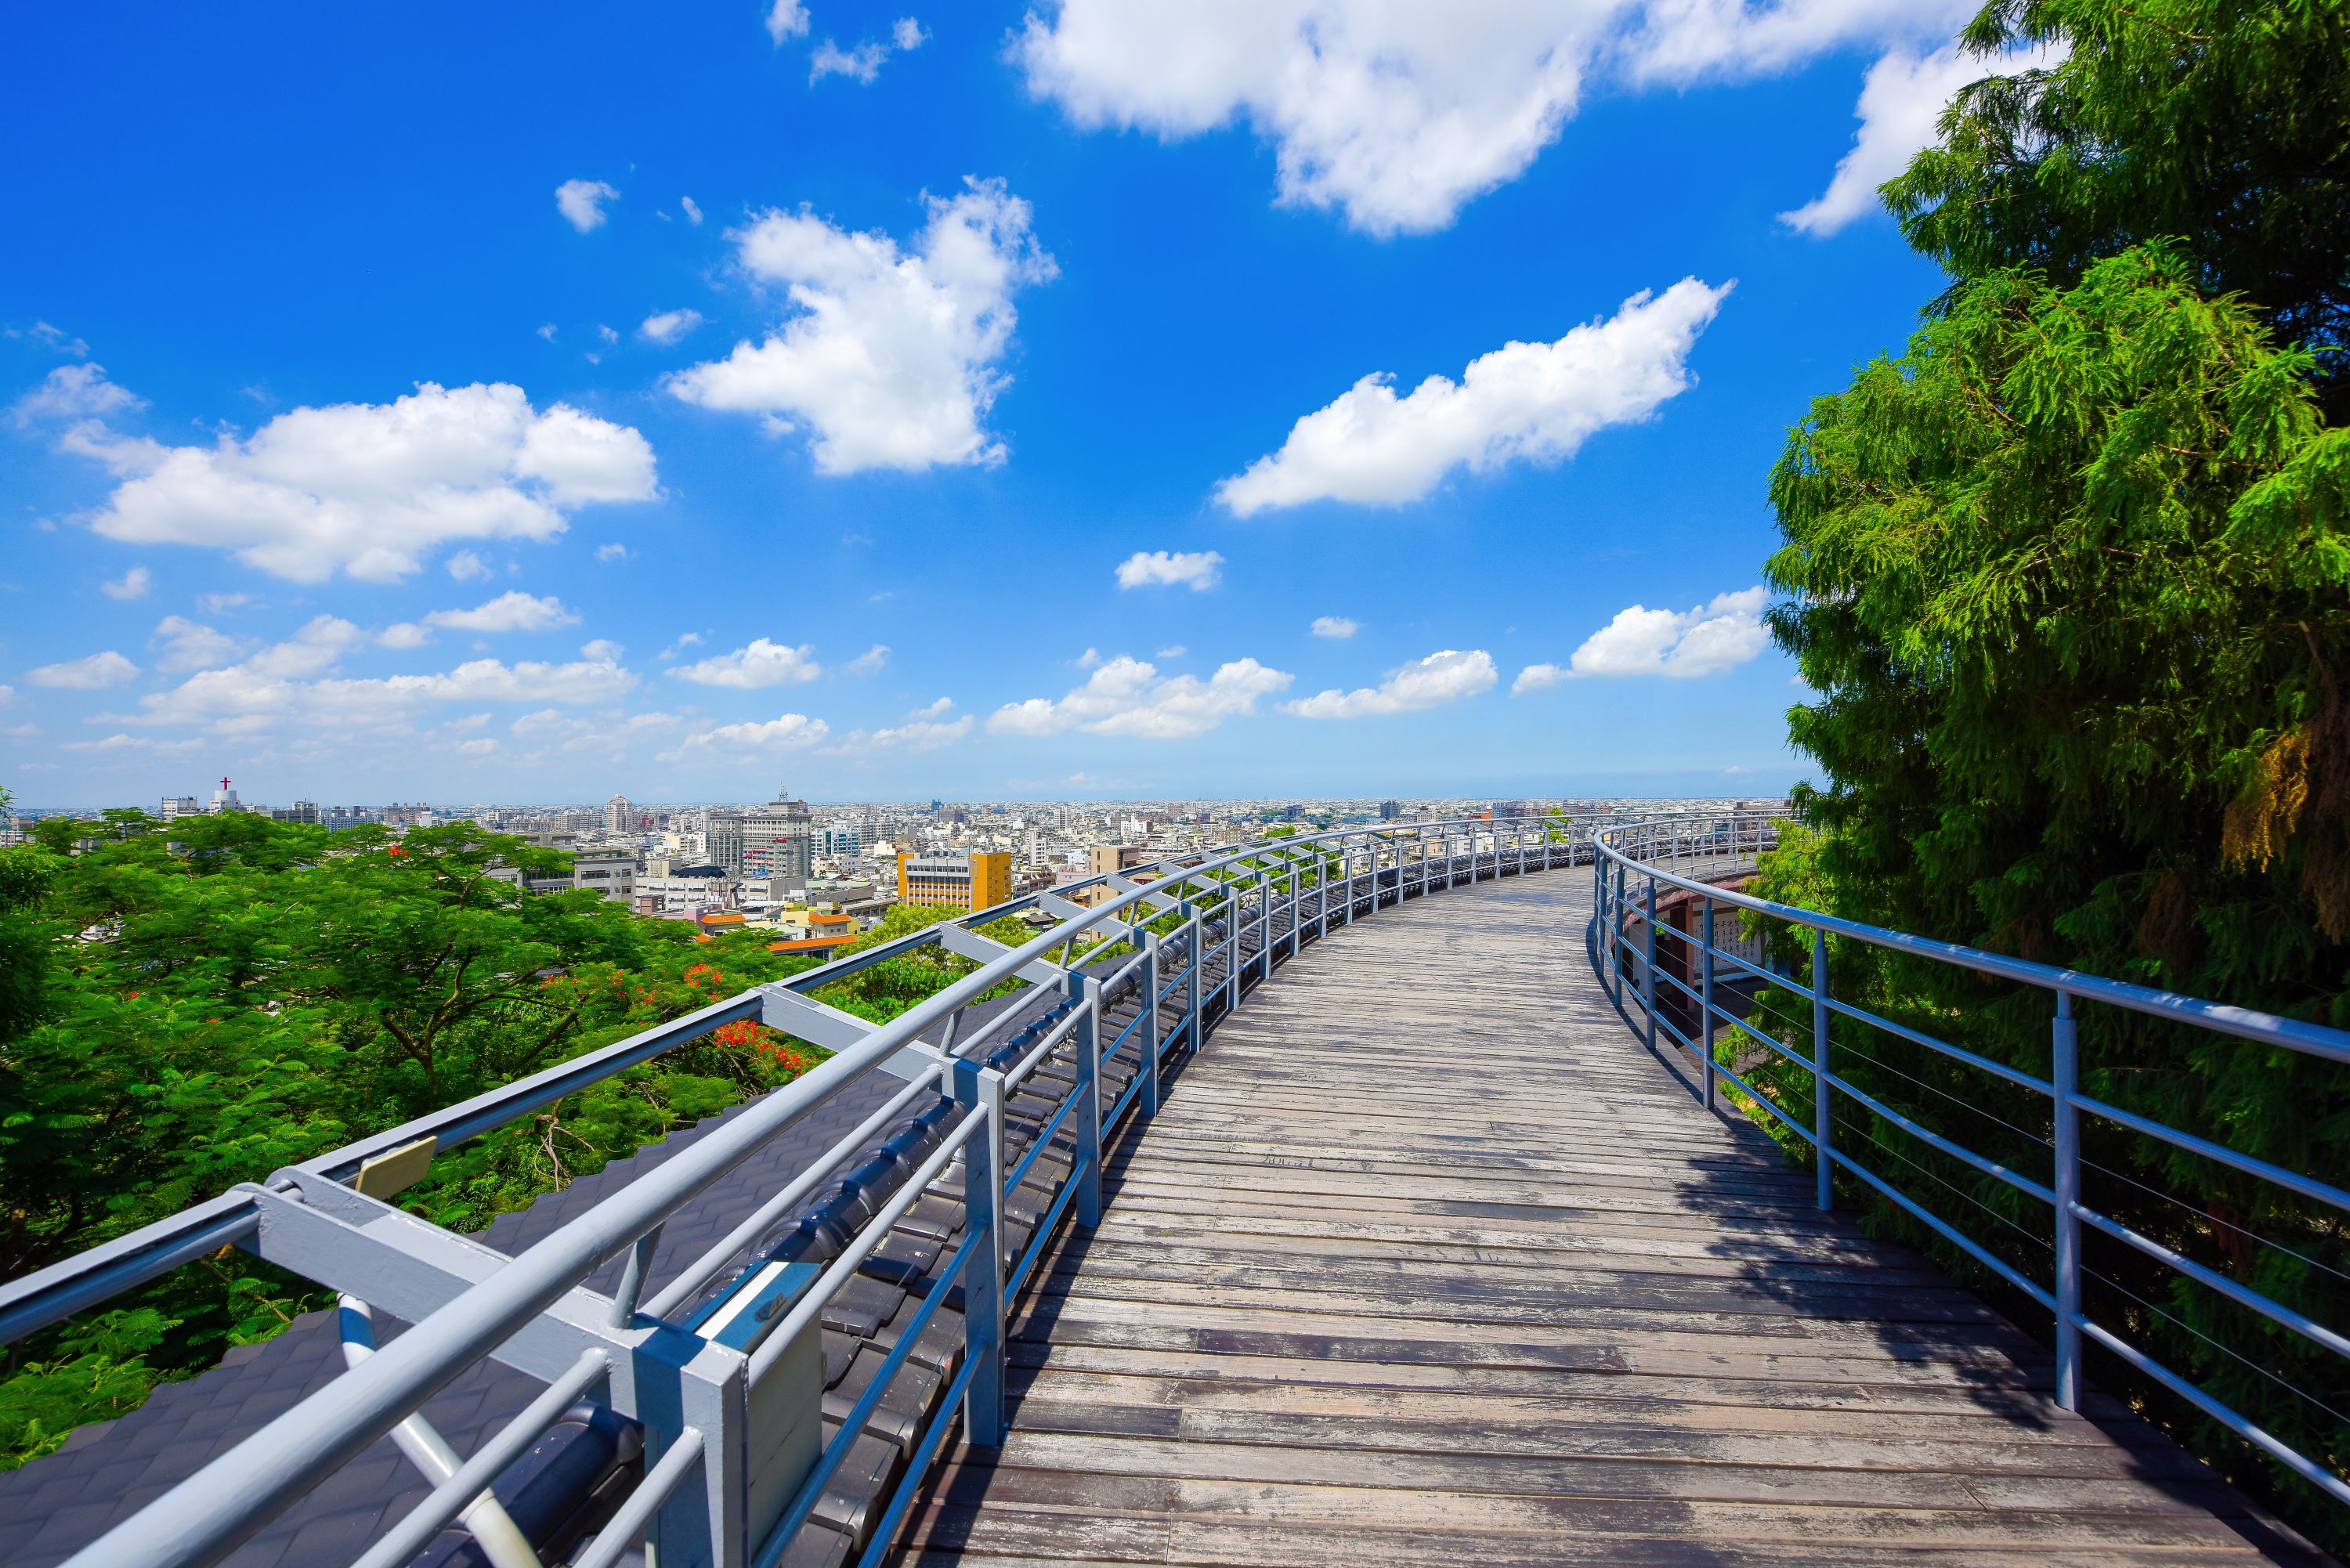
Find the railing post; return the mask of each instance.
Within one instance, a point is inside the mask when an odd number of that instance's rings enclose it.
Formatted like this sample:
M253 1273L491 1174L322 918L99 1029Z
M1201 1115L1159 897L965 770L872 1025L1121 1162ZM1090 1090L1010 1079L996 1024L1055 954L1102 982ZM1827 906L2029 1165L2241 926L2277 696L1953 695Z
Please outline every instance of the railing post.
M1245 911L1242 889L1239 885L1228 880L1222 884L1226 896L1226 909L1228 923L1226 980L1225 983L1227 1017L1236 1011L1240 996L1240 964L1242 957L1242 935Z
M1657 919L1657 882L1653 873L1648 879L1644 906L1644 942L1641 992L1648 1048L1654 1053L1658 1044L1656 1007Z
M1144 961L1143 970L1145 1003L1140 1023L1142 1061L1145 1076L1140 1094L1141 1113L1147 1120L1159 1110L1160 1033L1159 1001L1161 985L1160 937L1156 931L1144 931Z
M1814 1075L1814 1126L1816 1165L1816 1205L1823 1212L1833 1210L1832 1127L1832 1104L1828 1076L1830 1073L1830 1031L1829 982L1825 930L1815 927L1811 976L1814 1002L1813 1068Z
M2079 1190L2077 1027L2070 992L2057 991L2052 1061L2054 1226L2056 1400L2062 1408L2078 1412L2080 1401L2080 1228L2076 1210Z
M1003 1075L966 1058L952 1062L952 1091L959 1106L985 1106L987 1116L964 1146L964 1195L967 1225L988 1239L973 1249L964 1272L966 1356L972 1371L966 1387L964 1416L966 1439L977 1447L999 1445L1003 1432L1004 1356L1002 1127Z
M1072 1179L1077 1185L1075 1207L1078 1222L1089 1228L1098 1226L1101 1210L1100 981L1092 977L1074 972L1066 977L1066 994L1078 1005L1074 1038L1078 1103L1073 1115L1076 1146Z
M1191 912L1189 945L1190 961L1187 981L1187 1013L1189 1021L1189 1050L1196 1054L1202 1042L1202 975L1204 968L1204 923L1201 912L1195 908Z
M1705 898L1701 919L1700 984L1700 989L1701 1022L1703 1104L1709 1112L1717 1109L1717 1083L1715 1055L1715 1012L1714 992L1715 972L1715 908L1710 897Z
M1275 940L1274 900L1271 879L1260 861L1256 870L1257 895L1260 910L1260 947L1261 981L1269 981L1273 966L1273 950Z

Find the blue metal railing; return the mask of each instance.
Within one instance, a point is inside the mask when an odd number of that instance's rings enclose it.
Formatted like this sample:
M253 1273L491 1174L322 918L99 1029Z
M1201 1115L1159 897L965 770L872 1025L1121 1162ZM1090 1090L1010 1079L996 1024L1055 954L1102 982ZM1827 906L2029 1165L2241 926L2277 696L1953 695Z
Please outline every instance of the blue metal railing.
M2085 1336L2338 1502L2350 1504L2350 1482L2158 1358L2084 1307L2084 1226L2335 1356L2350 1357L2350 1337L2084 1202L2080 1123L2086 1116L2196 1156L2341 1214L2350 1214L2350 1190L2082 1093L2077 1002L2090 1002L2182 1025L2202 1035L2244 1040L2334 1063L2350 1064L2350 1033L1826 916L1721 887L1712 879L1746 867L1776 839L1777 815L1664 819L1606 827L1593 835L1598 965L1620 1008L1636 1006L1651 1049L1663 1042L1693 1058L1700 1080L1691 1091L1713 1108L1719 1077L1814 1152L1819 1207L1831 1208L1836 1172L1860 1182L2053 1314L2058 1403L2079 1409ZM2049 997L2051 1072L2041 1077L1835 996L1827 943L1830 936L2035 990ZM2050 1179L2043 1181L1907 1115L1836 1068L1836 1053L1859 1054L1835 1028L1836 1019L1898 1040L2048 1101L2049 1137L2013 1128L2048 1149ZM1835 1137L1835 1106L1846 1099L1901 1133L2047 1211L2049 1265L2041 1274L2002 1256L1900 1179ZM1809 983L1726 950L1714 930L1717 907L1737 910L1751 922L1809 933ZM1756 1060L1783 1065L1810 1088L1811 1123L1719 1057L1724 1030ZM1724 982L1759 982L1809 1004L1810 1021L1778 1013L1778 1029L1759 1028L1724 997ZM1677 893L1702 910L1698 932L1661 918L1659 900ZM1863 1132L1882 1152L1919 1167Z
M643 1477L577 1561L601 1567L651 1537L667 1565L771 1563L806 1521L956 1285L962 1289L963 1338L953 1374L862 1546L877 1561L953 1420L978 1443L1002 1433L1005 1314L1067 1210L1087 1224L1097 1218L1105 1144L1126 1116L1155 1111L1163 1061L1240 1003L1245 970L1261 981L1306 938L1442 887L1588 860L1588 830L1558 821L1478 821L1341 830L1210 851L1065 888L1099 900L1014 949L978 936L977 928L1042 905L1035 893L743 995L237 1190L0 1289L0 1339L13 1339L123 1293L222 1244L235 1244L360 1302L370 1289L403 1293L380 1304L414 1326L78 1553L76 1568L190 1568L216 1562L470 1367L493 1358L540 1376L551 1386L372 1544L363 1568L400 1568L454 1519L577 1397L606 1404L644 1428ZM367 1195L371 1161L446 1149L741 1019L756 1019L832 1049L830 1059L719 1124L517 1256L503 1258ZM966 1231L882 1364L771 1522L748 1513L759 1459L745 1449L751 1403L908 1209L951 1167L962 1168ZM877 1135L941 1096L954 1105L952 1123L829 1260L785 1297L763 1272L745 1272L713 1315L680 1318L764 1232L858 1160ZM636 1301L661 1225L790 1127L878 1073L892 1085L877 1109L640 1307ZM951 937L952 951L985 954L964 977L878 1028L820 1006L810 995L836 979ZM962 1012L1014 980L1061 998L1055 1021L1012 1062L994 1043L1027 1008L1017 999L956 1042ZM1006 1095L1065 1055L1076 1079L1006 1173ZM1045 1150L1066 1136L1075 1146L1066 1174L1010 1270L1006 1210ZM1144 950L1117 964L1085 961L1077 939L1117 931ZM1103 1069L1138 1033L1135 1076L1104 1106ZM1104 1044L1105 992L1131 988L1139 1015ZM622 1257L629 1266L613 1297L584 1282Z

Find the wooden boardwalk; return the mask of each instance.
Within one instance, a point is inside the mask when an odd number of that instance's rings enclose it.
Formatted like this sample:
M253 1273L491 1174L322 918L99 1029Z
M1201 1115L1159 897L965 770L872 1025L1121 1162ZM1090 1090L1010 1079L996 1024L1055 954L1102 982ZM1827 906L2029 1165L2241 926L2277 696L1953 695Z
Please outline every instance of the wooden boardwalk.
M1810 1178L1789 1169L1760 1133L1710 1117L1638 1044L1593 980L1584 947L1589 883L1571 870L1444 893L1332 933L1285 966L1183 1068L1155 1122L1126 1148L1099 1230L1069 1234L1014 1328L1016 1412L1003 1447L953 1455L910 1520L899 1561L1339 1565L1532 1564L2315 1563L2169 1441L2100 1396L2091 1423L2055 1408L2048 1355L1922 1260L1814 1210Z

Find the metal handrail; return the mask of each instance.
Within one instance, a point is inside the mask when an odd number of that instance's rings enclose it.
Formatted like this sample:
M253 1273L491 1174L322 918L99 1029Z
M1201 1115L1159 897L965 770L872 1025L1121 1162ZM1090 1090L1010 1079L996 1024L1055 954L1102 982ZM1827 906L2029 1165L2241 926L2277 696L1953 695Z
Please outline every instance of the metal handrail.
M1159 861L1126 887L1123 874L1090 877L1062 892L1100 888L1109 896L976 968L726 1120L418 1318L408 1333L238 1444L78 1553L75 1568L192 1568L216 1561L466 1370L547 1324L610 1349L613 1404L633 1400L634 1366L656 1341L674 1347L684 1330L585 1290L584 1281L624 1252L642 1261L661 1224L765 1145L999 986L1108 921L1128 929L1179 912L1187 918L1191 1006L1174 1028L1151 1031L1150 1054L1187 1033L1196 1047L1209 1002L1237 1004L1243 967L1274 964L1274 881L1286 881L1290 952L1305 929L1295 863L1275 878L1263 863L1315 846L1366 862L1372 912L1403 898L1407 846L1419 845L1418 894L1435 887L1431 834L1442 835L1451 885L1454 823L1341 828ZM0 1289L0 1334L18 1335L130 1288L225 1241L256 1246L271 1207L309 1213L324 1190L370 1204L343 1185L368 1158L430 1138L442 1150L739 1019L765 1017L770 991L803 993L942 938L938 928L734 997L526 1079L308 1162ZM1079 1158L1008 1282L999 1246L973 1252L964 1283L985 1283L964 1319L971 1347L953 1386L1000 1409L1003 1352L999 1312L1074 1198L1081 1221L1098 1212L1101 1157L1101 982L1087 971L1069 968L1070 997L1083 1002L1024 1067L1056 1046L1078 1052ZM675 1516L685 1501L662 1501L698 1472L713 1535L737 1527L739 1444L728 1448L725 1383L735 1352L687 1336L701 1350L665 1349L659 1358L707 1397L658 1433L660 1456L617 1516L634 1528ZM966 1188L972 1226L999 1235L1003 1198L998 1148L1006 1074L922 1046L934 1063L893 1105L951 1065L954 1097L988 1112L968 1110L943 1147L962 1147L978 1189ZM1574 833L1561 845L1545 819L1480 826L1494 838L1539 839L1542 868L1578 863ZM1198 981L1208 956L1197 891L1226 919L1227 980L1211 993ZM925 1184L911 1184L880 1211L824 1279L836 1287ZM948 923L969 929L1039 905L1035 892ZM816 1165L827 1172L854 1152L878 1118L868 1116L857 1134L831 1145ZM698 1288L728 1257L713 1248L688 1269ZM671 1284L652 1304L671 1312L692 1293ZM703 1552L689 1540L663 1558L692 1564ZM1241 957L1246 926L1263 931L1257 954ZM736 1540L708 1548L731 1563L748 1546ZM802 1325L818 1310L814 1295L787 1321ZM1398 884L1384 902L1378 883L1388 869ZM1111 1107L1113 1118L1136 1098L1133 1086ZM930 1450L942 1429L934 1420L922 1439ZM889 1511L901 1514L910 1473ZM599 1540L594 1556L625 1548ZM1351 876L1346 919L1357 916Z
M2350 1033L1868 924L1762 898L1704 878L1696 863L1749 867L1775 837L1783 812L1719 818L1674 817L1609 826L1592 834L1597 969L1627 1018L1639 1007L1652 1050L1661 1035L1699 1057L1703 1103L1715 1107L1715 1079L1724 1077L1814 1150L1819 1208L1834 1207L1833 1175L1838 1169L1860 1180L2054 1314L2058 1403L2068 1410L2080 1407L2082 1340L2095 1342L2338 1501L2350 1505L2350 1482L2095 1319L2083 1304L2081 1230L2084 1224L2332 1354L2350 1357L2350 1337L2200 1263L2082 1202L2078 1122L2084 1115L2171 1145L2335 1210L2350 1213L2350 1190L2082 1094L2075 1002L2085 999L2223 1036L2278 1047L2330 1062L2350 1063ZM2044 991L2053 998L2052 1073L2043 1079L1835 997L1825 939L1831 936ZM2053 1179L2042 1183L1907 1116L1833 1068L1836 1016L1939 1054L2050 1100ZM2054 1237L2049 1282L2032 1278L1835 1141L1831 1111L1835 1096L1845 1096L1906 1135L2048 1208ZM1812 932L1810 984L1777 972L1761 973L1713 940L1717 906ZM1810 1056L1723 1006L1717 990L1722 963L1812 1003ZM1715 1055L1718 1025L1767 1047L1773 1059L1810 1075L1814 1121L1809 1128ZM1662 925L1656 898L1661 887L1685 890L1703 902L1702 935ZM1656 943L1669 934L1700 971L1696 987L1661 967ZM1659 979L1695 1006L1695 1022L1686 1030L1657 1002ZM1638 989L1626 983L1637 965Z

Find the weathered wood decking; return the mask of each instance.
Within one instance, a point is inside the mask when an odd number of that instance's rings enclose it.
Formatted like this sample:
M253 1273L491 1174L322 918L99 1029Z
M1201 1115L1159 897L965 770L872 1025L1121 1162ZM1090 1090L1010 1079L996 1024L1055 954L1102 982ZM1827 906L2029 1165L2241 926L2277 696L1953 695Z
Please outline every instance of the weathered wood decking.
M1566 871L1451 892L1388 912L1309 946L1211 1039L1118 1167L1104 1223L1065 1240L1048 1279L1014 1324L1015 1417L1002 1449L955 1455L909 1521L903 1561L1402 1565L1423 1563L2116 1563L2311 1561L2159 1434L2100 1397L2094 1424L2054 1407L2049 1358L2029 1339L1918 1259L1812 1209L1810 1186L1757 1133L1709 1117L1637 1044L1594 981L1584 950L1587 879Z

